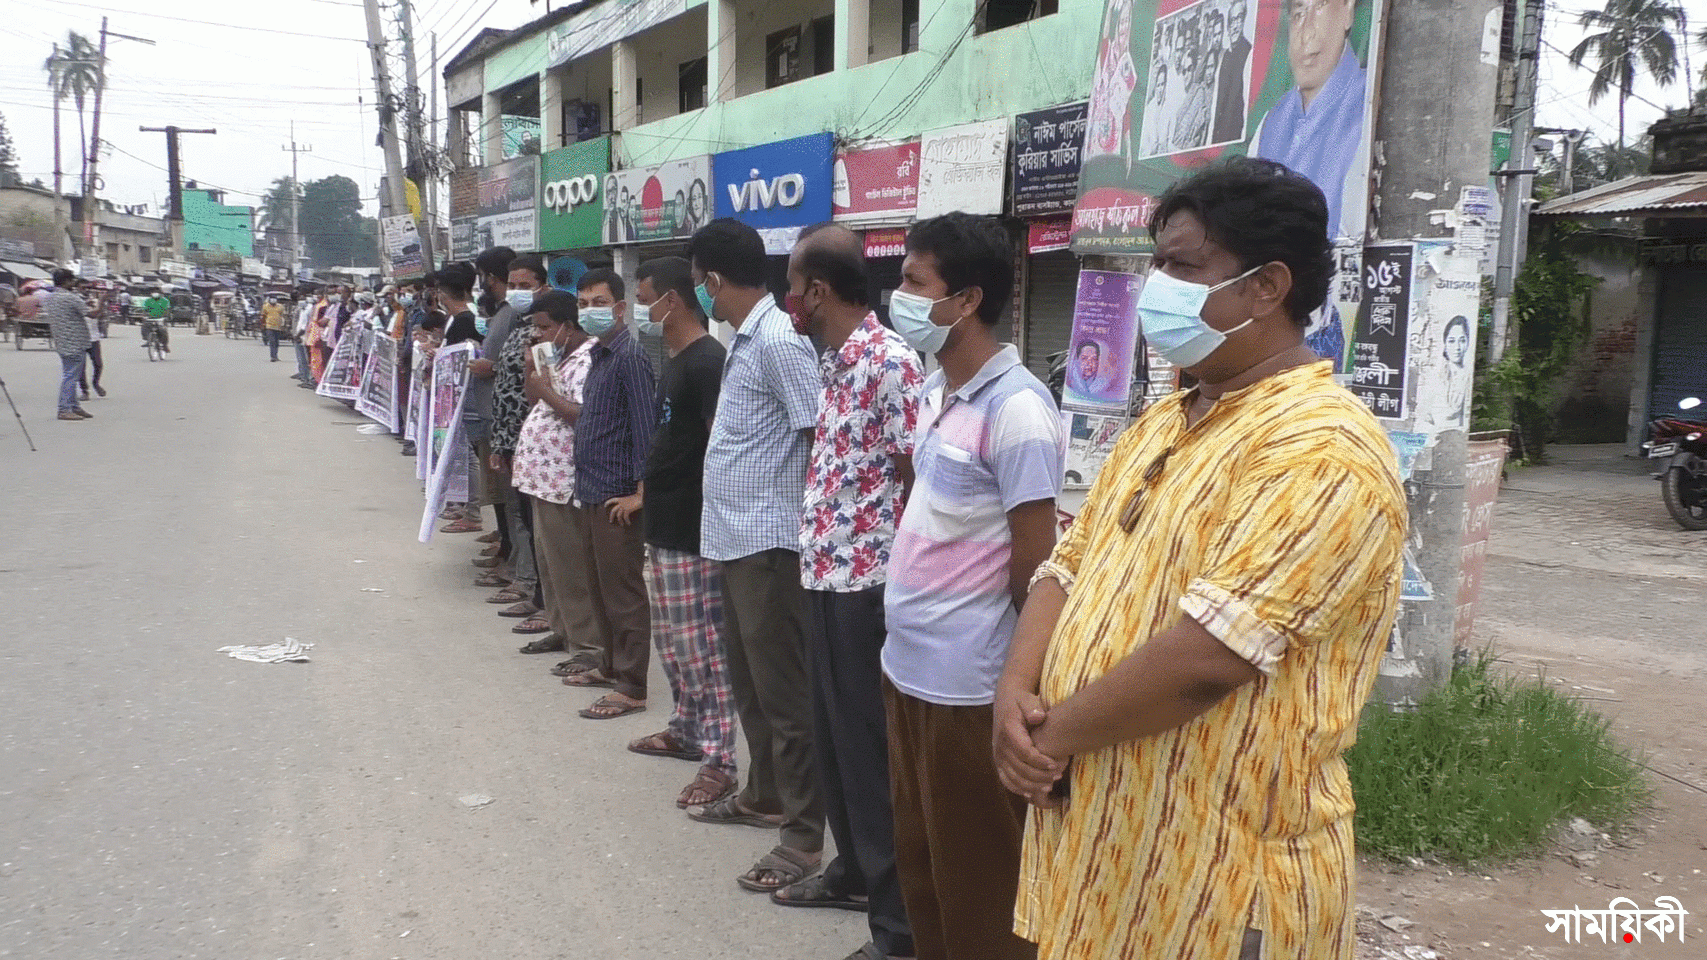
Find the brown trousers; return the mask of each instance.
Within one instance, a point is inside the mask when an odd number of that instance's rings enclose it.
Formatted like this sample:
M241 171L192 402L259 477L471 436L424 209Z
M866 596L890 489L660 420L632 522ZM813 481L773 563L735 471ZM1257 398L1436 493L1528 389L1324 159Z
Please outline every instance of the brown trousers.
M894 802L895 853L906 911L912 929L918 960L1035 960L1036 946L1012 933L1026 805L999 782L992 755L993 710L991 706L942 706L901 694L885 677L883 688L888 723L890 776Z
M600 504L575 507L583 529L587 531L583 568L589 574L593 613L603 638L600 672L615 683L617 693L639 700L646 699L651 637L651 608L645 582L643 513L635 513L627 526L616 525L609 518L609 509Z
M546 614L556 636L561 637L567 657L585 666L602 666L606 646L594 613L591 591L591 571L585 567L587 533L580 512L571 504L559 504L536 498L533 503L535 557Z

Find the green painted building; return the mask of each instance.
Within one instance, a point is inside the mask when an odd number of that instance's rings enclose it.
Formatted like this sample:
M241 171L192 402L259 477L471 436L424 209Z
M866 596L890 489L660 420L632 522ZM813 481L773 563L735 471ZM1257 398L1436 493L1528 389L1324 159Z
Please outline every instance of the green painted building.
M247 257L254 257L253 207L228 205L223 202L223 192L219 190L185 187L182 192L183 228L183 243L186 250L220 251Z

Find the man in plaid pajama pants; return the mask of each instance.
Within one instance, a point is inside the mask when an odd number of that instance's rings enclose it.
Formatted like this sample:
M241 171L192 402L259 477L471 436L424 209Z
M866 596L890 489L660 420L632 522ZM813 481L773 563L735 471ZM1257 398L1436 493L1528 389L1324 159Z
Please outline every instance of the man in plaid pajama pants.
M651 604L652 633L675 703L667 729L630 743L632 752L702 762L696 777L677 797L679 808L713 803L732 793L738 782L735 755L735 708L724 641L722 565L699 555L704 460L720 390L725 347L709 334L695 296L687 260L662 257L642 264L638 272L634 326L637 334L663 337L669 354L658 393L658 420L643 485L645 538L648 546L647 583Z

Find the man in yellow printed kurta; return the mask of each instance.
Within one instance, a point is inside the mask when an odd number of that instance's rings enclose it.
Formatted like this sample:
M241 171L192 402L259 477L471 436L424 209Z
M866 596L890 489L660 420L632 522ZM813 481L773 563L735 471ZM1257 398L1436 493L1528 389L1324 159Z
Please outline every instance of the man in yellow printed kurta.
M1178 183L1161 199L1151 226L1157 250L1138 310L1150 345L1197 377L1198 386L1154 405L1122 436L1074 525L1036 575L997 694L994 750L1005 785L1032 801L1014 929L1038 944L1041 959L1352 960L1354 944L1353 799L1341 754L1351 743L1396 614L1406 511L1393 453L1376 421L1303 343L1305 319L1324 300L1331 269L1325 200L1309 181L1273 163L1238 158Z

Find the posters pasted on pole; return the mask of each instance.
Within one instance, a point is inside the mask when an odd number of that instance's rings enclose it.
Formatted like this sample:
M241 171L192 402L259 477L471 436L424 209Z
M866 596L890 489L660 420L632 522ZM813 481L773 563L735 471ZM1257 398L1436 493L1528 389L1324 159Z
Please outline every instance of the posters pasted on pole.
M352 325L347 327L335 346L325 373L316 390L318 395L336 400L353 401L358 395L362 370L362 329Z
M467 442L462 420L463 407L466 396L470 365L477 347L467 342L440 349L434 358L429 393L426 404L423 443L417 441L418 457L430 457L426 497L419 537L421 543L430 542L438 516L449 502L467 501L469 487Z
M1313 317L1308 335L1311 346L1346 372L1349 326L1355 314L1361 248L1366 234L1373 113L1366 105L1375 103L1382 0L1354 0L1314 5L1317 11L1294 30L1287 0L1232 0L1224 5L1201 0L1108 0L1105 6L1087 116L1088 123L1074 219L1073 250L1085 254L1144 254L1152 250L1146 227L1157 198L1171 183L1222 157L1240 154L1277 161L1311 179L1326 195L1338 274L1328 304Z
M356 402L357 411L389 429L395 429L398 395L397 356L398 342L386 335L375 335L364 371Z
M1363 288L1352 345L1352 375L1350 388L1379 420L1405 421L1409 410L1406 394L1409 363L1409 318L1412 295L1414 250L1411 244L1399 243L1366 246L1363 259Z
M392 279L401 281L420 278L425 275L424 256L417 225L413 216L407 214L380 219L380 225L382 248L388 264L388 274Z
M1069 438L1065 483L1073 488L1090 486L1128 419L1138 346L1137 302L1145 281L1137 274L1083 269L1079 276L1062 400L1062 412Z

